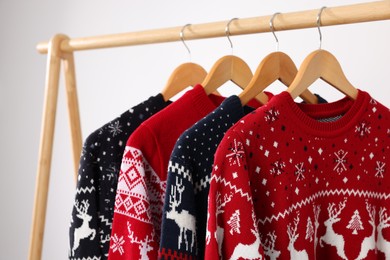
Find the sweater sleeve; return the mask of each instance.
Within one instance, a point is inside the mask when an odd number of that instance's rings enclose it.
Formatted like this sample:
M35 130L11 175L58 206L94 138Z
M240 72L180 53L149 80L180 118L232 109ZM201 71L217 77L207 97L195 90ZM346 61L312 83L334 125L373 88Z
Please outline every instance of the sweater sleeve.
M245 150L246 145L234 131L229 130L220 144L215 155L214 163L208 200L208 219L206 236L205 259L241 259L263 259L263 250L262 250L253 207L248 168L246 163L247 157Z
M75 201L72 212L72 217L69 230L70 247L69 254L69 259L81 259L98 258L102 257L100 250L100 240L98 232L99 227L97 190L98 184L98 175L96 155L99 151L98 142L95 137L92 135L87 138L84 144L80 161L80 165L78 173L78 178L75 199Z
M161 238L160 244L159 259L172 259L173 256L176 259L193 259L196 255L197 248L196 237L196 215L192 169L187 163L176 156L171 156L169 163L167 185L163 214Z
M161 181L159 176L155 170L157 165L153 168L150 161L158 162L158 145L148 129L144 127L141 127L131 135L127 143L122 160L121 168L118 181L117 192L115 201L114 216L110 242L109 259L157 259L161 221L161 214L166 181Z

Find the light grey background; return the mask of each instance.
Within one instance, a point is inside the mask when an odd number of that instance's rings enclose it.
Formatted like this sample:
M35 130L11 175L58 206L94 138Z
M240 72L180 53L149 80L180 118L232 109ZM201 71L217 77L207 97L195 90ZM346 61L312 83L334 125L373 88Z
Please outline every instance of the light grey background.
M271 14L277 11L286 12L318 8L323 5L334 6L362 2L349 0L342 1L280 0L268 1L248 0L181 1L177 0L165 1L128 1L74 0L60 1L38 0L34 1L2 0L0 4L0 103L1 127L0 142L1 146L0 217L0 259L27 259L40 134L46 64L46 56L38 54L35 47L38 42L47 40L56 33L64 33L72 37L78 37L117 33L183 25L187 23L201 23L224 20L236 17L244 18ZM83 133L83 138L96 129L126 110L160 91L171 73L180 63L188 61L188 55L180 42L79 52L75 54L78 89ZM389 50L390 42L390 20L368 23L323 28L323 47L336 55L349 79L356 87L366 91L386 106L390 106ZM46 226L43 254L43 259L67 259L68 231L74 194L70 138L64 91L63 78L61 78ZM243 58L254 71L262 57L275 50L276 46L271 33L231 37L234 44L234 54ZM315 28L302 30L278 33L281 50L289 54L298 66L308 53L318 48L318 34ZM226 38L193 41L188 43L192 51L192 60L200 64L208 70L218 58L231 52ZM326 84L317 84L310 89L332 101L342 96ZM232 84L221 87L222 94L239 93L239 89ZM268 89L276 93L284 88L279 84L275 84Z

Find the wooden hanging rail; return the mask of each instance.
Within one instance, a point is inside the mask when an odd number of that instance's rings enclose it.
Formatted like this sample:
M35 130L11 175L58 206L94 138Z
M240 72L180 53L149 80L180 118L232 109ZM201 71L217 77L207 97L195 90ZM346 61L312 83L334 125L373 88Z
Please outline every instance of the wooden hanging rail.
M68 111L70 122L74 169L74 177L76 182L78 165L81 152L82 143L79 108L78 104L73 51L86 50L167 42L180 41L179 33L183 26L136 32L71 39L65 35L56 35L48 42L39 43L37 48L40 53L47 53L47 66L45 84L45 92L37 174L31 234L30 239L29 260L41 260L49 181L52 155L55 121L61 64L64 70ZM390 19L390 0L326 8L323 12L321 18L321 26L326 26L384 20ZM317 27L316 20L319 9L279 14L274 21L274 26L277 31ZM240 19L231 23L230 29L231 35L238 35L269 32L269 22L271 15ZM225 36L225 28L227 21L191 25L186 32L186 40L190 40Z
M61 43L61 50L66 52L104 48L108 48L124 46L141 45L167 42L180 41L179 32L183 26L168 28L117 34L70 39ZM326 26L355 23L374 21L390 19L390 1L379 1L374 2L326 8L323 12L321 18L321 26ZM274 21L274 26L276 31L299 29L316 27L316 18L319 9L287 13L283 13L277 16ZM265 16L239 19L232 22L230 29L231 35L238 35L258 33L270 32L269 22L272 15ZM221 21L209 23L191 25L186 31L185 35L187 40L221 37L225 36L224 29L228 21ZM38 43L37 49L41 53L47 53L48 47L48 42Z

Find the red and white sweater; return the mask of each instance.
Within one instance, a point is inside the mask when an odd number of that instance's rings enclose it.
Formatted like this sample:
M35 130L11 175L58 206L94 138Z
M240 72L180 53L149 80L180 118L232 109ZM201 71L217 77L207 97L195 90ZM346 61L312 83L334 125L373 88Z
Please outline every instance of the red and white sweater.
M201 85L199 85L188 91L179 99L141 124L128 139L122 161L119 177L115 202L113 223L110 242L109 259L157 259L160 237L162 212L165 194L169 158L177 139L184 131L213 110L222 102L224 98L212 94L208 96Z
M373 99L365 92L359 90L357 100L346 98L333 103L313 105L295 103L287 91L275 96L270 102L244 118L226 133L216 152L210 188L205 259L308 259L390 259L390 116L389 109Z

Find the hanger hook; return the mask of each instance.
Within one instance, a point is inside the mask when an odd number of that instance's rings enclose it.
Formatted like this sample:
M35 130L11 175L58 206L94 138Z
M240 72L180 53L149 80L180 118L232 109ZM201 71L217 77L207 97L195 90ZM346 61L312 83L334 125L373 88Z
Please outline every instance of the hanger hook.
M273 22L275 17L277 17L275 16L282 13L278 12L275 12L277 13L274 13L270 20L269 25L270 25L270 29L276 41L277 45L277 51L279 51L279 41L275 33L275 30Z
M180 32L180 38L181 40L188 52L190 61L191 61L191 52L189 48L185 42L184 37L184 32L185 28L192 25L193 24L187 24L183 26Z
M229 27L232 21L234 20L238 20L238 18L232 18L227 24L225 28L225 34L227 37L231 47L232 53L233 55L233 46L232 42L230 38L230 31Z
M320 27L321 27L321 19L322 11L326 8L328 7L324 6L319 10L319 12L317 16L317 26L319 34L320 43L319 45L319 49L321 49L322 45L322 35Z

